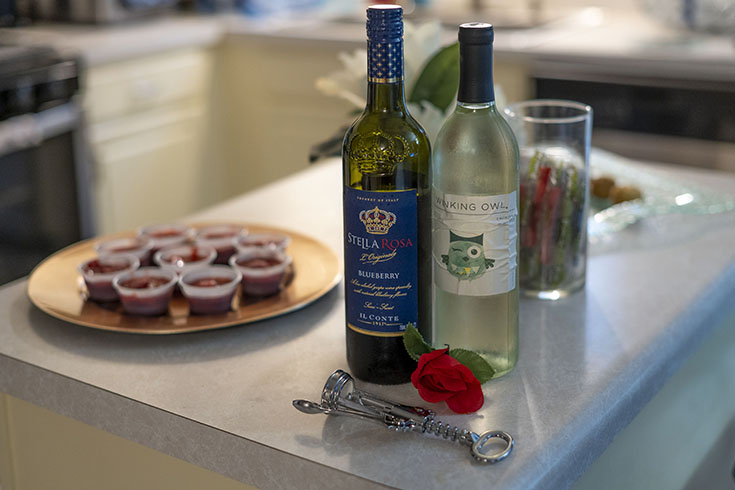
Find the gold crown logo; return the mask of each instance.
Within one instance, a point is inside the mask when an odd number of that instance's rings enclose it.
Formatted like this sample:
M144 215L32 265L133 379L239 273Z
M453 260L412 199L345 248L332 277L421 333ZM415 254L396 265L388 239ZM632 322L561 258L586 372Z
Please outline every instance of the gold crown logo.
M364 224L367 232L371 234L378 234L382 235L387 234L389 230L397 220L396 215L388 211L380 210L377 206L373 209L360 211L359 218Z
M388 135L376 130L375 132L367 134L356 135L351 145L350 159L356 163L361 173L370 173L380 171L391 173L395 170L396 166L404 161L409 155L409 143L402 137L398 135Z

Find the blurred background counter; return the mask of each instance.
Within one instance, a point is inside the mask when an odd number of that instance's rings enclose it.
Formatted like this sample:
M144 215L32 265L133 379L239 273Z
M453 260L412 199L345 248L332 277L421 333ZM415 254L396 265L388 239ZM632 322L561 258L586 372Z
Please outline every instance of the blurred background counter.
M359 2L323 2L313 2L285 15L253 15L253 8L266 8L252 1L250 14L178 12L97 24L41 21L32 25L0 28L0 44L43 45L80 60L78 103L81 110L76 133L77 187L82 197L73 211L86 217L74 239L175 219L308 167L312 147L334 136L351 120L354 106L318 91L314 81L340 68L339 54L364 48L363 4ZM499 1L488 3L459 0L436 0L427 7L411 6L406 17L416 25L431 19L441 23L441 44L453 43L456 23L472 19L488 20L496 24L495 77L507 103L535 97L565 98L590 103L595 111L593 145L637 159L735 171L735 116L727 108L735 104L735 45L732 34L710 34L666 26L645 15L636 2L561 0L523 4ZM62 240L51 241L43 255L65 244ZM47 215L37 221L54 222L53 205Z

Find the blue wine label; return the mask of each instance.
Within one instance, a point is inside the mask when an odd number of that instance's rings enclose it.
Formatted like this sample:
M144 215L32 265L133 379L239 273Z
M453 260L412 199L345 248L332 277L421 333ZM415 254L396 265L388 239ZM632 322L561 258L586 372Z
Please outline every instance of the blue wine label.
M348 327L361 333L378 336L399 336L403 334L407 323L417 324L417 194L415 189L411 190L380 192L359 190L346 186L344 193L346 314Z

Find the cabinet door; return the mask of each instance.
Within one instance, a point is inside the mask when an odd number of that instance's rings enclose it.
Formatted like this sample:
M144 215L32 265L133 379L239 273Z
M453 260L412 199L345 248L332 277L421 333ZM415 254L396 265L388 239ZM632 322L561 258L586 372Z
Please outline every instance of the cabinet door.
M257 490L252 486L241 483L219 474L107 432L0 392L0 485L3 490L33 490L42 489L65 490L95 489L114 490L145 489L208 490ZM6 431L5 445L2 437L4 427Z
M103 234L137 227L144 224L171 221L191 213L201 206L198 189L202 180L207 178L203 161L203 140L204 118L201 114L191 113L186 117L174 118L173 122L138 133L117 138L95 145L97 167L96 192L98 233Z
M218 66L223 88L214 94L215 110L221 115L223 128L217 136L223 157L230 163L230 178L227 183L229 194L236 195L294 173L307 167L310 147L331 137L354 117L349 114L353 108L339 98L322 95L314 86L314 80L340 67L337 55L344 45L330 46L295 40L275 40L270 36L235 36L226 39L221 52L221 62Z

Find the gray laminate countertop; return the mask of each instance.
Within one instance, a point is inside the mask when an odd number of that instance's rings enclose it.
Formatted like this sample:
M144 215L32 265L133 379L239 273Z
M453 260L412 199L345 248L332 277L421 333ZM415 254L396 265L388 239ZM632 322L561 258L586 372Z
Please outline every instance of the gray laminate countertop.
M150 336L99 331L53 319L35 308L27 297L25 279L0 288L0 391L260 488L461 488L548 489L568 487L627 424L724 317L733 311L735 222L733 213L714 215L675 215L646 219L611 237L603 246L591 246L586 290L558 302L521 301L520 361L512 373L484 385L485 405L475 415L453 415L440 405L434 407L443 421L475 430L504 429L516 437L516 448L509 459L489 467L474 464L465 447L416 433L399 434L363 420L302 414L290 405L294 398L318 399L326 377L336 368L346 368L342 284L305 309L258 323L207 332L164 336ZM340 162L333 159L189 218L193 220L229 220L273 224L317 237L340 255L342 235ZM735 194L735 177L727 174L659 167L651 170L681 182ZM363 384L367 390L408 404L425 405L410 384L389 387ZM616 157L596 151L592 160Z

